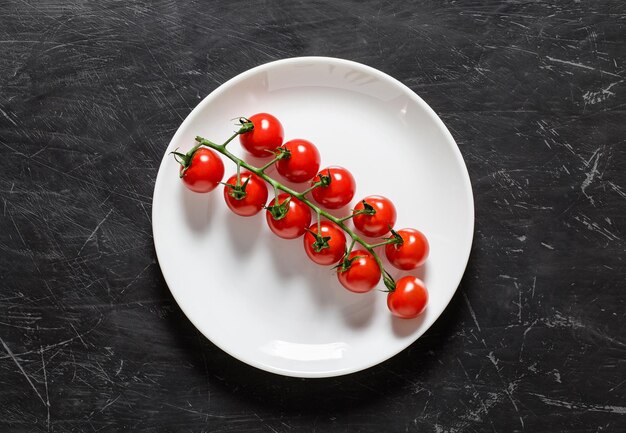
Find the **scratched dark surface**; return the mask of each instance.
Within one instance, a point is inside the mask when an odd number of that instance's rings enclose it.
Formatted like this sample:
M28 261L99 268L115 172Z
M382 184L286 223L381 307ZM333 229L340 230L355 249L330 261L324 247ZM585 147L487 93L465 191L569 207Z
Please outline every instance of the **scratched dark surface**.
M626 4L621 1L545 2L445 1L415 2L175 2L2 0L0 10L0 432L158 431L179 432L307 431L532 432L626 432L625 237L626 193L626 41ZM226 355L205 339L181 313L164 283L154 252L150 217L153 185L164 150L180 122L205 95L236 74L267 61L301 55L327 55L355 60L381 69L411 87L439 113L455 137L469 169L475 194L476 218L475 241L468 270L456 295L439 321L417 343L384 364L346 377L318 380L284 378L253 369Z

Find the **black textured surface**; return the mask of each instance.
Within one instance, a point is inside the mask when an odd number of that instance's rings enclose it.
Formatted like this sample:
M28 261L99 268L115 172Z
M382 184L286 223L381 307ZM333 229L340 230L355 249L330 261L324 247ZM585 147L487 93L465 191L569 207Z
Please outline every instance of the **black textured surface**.
M626 183L625 115L626 7L622 1L499 2L493 1L366 2L173 2L0 0L0 431L102 431L239 432L243 431L610 432L626 431L625 243ZM286 379L253 369L227 356L202 337L181 313L165 285L155 258L151 234L151 194L161 156L176 128L199 100L228 78L266 61L301 55L327 55L355 60L386 71L416 91L439 113L455 137L467 163L475 192L476 214L475 242L469 266L458 292L440 320L415 344L383 365L349 376L323 380Z

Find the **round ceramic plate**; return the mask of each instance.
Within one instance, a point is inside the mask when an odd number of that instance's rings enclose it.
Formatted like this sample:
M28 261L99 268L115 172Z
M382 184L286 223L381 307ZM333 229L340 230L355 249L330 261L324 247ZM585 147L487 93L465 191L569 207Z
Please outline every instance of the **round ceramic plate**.
M334 58L306 57L275 61L244 72L216 89L189 114L170 142L159 169L153 199L153 226L155 247L163 274L176 301L193 324L217 346L241 361L270 372L297 377L329 377L358 371L385 361L411 344L431 326L452 298L464 272L470 252L474 220L472 192L467 170L455 141L435 112L406 86L382 72L358 63ZM224 141L237 128L231 119L269 111L282 121L286 139L305 138L318 145L323 165L339 165L348 168L358 181L355 200L373 194L385 195L395 203L398 213L396 228L413 227L425 232L432 248L426 265L414 272L424 280L431 294L427 310L416 320L395 319L386 308L386 294L379 289L366 294L355 294L342 289L332 268L316 265L306 258L301 239L283 240L273 235L267 227L264 212L249 218L237 217L226 208L221 187L205 195L188 191L178 177L178 165L169 152L177 148L183 152L192 147L197 134L218 143ZM244 156L237 139L228 146L236 155ZM226 177L235 172L235 165L225 158ZM408 272L391 272L396 278Z

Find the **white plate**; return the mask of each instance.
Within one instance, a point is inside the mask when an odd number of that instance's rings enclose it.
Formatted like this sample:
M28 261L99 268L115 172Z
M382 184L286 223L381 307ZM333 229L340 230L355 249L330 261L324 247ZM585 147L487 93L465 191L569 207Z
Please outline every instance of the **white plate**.
M452 136L432 109L406 86L382 72L355 62L332 58L306 57L275 61L244 72L216 89L189 114L174 136L159 168L153 200L153 226L155 247L163 275L176 301L193 324L216 345L241 361L270 372L297 377L329 377L355 372L382 362L410 345L431 326L452 298L466 267L472 242L474 218L471 187L465 164ZM386 308L386 294L381 291L358 295L342 289L331 268L315 265L306 258L301 239L289 241L275 237L266 226L264 213L248 219L231 214L224 203L221 187L209 194L190 193L178 178L178 165L168 153L177 148L186 150L193 146L196 134L220 143L236 129L231 119L269 111L282 121L287 139L306 138L319 146L323 165L341 165L352 171L357 181L356 200L372 193L388 196L396 205L398 212L397 228L412 227L422 230L430 240L431 250L427 266L419 271L429 289L430 299L426 312L416 320L395 319ZM226 177L235 172L235 165L225 158ZM243 156L237 139L229 145L230 150ZM391 272L396 277L407 273Z

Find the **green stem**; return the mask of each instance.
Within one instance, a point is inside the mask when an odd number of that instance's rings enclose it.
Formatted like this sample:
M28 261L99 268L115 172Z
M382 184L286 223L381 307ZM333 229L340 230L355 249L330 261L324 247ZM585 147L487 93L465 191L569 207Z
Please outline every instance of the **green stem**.
M390 244L396 243L398 242L395 238L391 238L389 239L388 239L383 242L371 245L372 248L374 248L385 245Z
M316 188L322 185L322 183L318 181L319 182L315 182L312 186L301 193L299 194L298 198L301 198Z
M350 245L350 246L346 252L346 257L350 254L354 247L355 243L355 239L352 239Z
M280 154L276 156L270 161L259 169L262 173L263 172L272 165L279 160L283 158L282 154Z
M358 235L344 223L342 218L338 218L319 207L304 196L304 193L300 193L280 183L264 173L261 169L251 165L239 158L225 148L228 141L221 146L199 136L195 138L199 145L203 145L216 151L247 170L257 175L271 185L275 191L280 190L296 198L308 206L317 214L324 217L337 225L352 238L355 242L359 244L366 250L371 253L380 268L385 280L385 285L389 288L388 281L395 285L392 278L386 271L380 259L373 249L374 247Z
M240 186L240 177L241 163L239 162L237 162L237 166L236 181L236 185L237 187Z
M316 212L317 218L317 234L321 236L321 219L320 212L318 211Z
M237 131L223 143L224 148L227 144L228 144L236 137L240 134L240 131Z
M369 213L365 210L360 210L338 219L341 221L345 221L356 216L357 215Z

